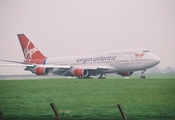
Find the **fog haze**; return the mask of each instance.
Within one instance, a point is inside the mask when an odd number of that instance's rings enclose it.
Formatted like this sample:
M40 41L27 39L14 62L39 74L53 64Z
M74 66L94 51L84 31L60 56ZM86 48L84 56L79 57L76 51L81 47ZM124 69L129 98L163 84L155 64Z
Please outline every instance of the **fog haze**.
M55 57L79 55L92 54L113 50L123 49L146 48L161 58L161 62L158 66L163 69L169 66L175 67L175 32L175 0L32 0L1 0L0 5L0 59L7 59L20 61L24 59L17 35L17 34L24 33L43 53L46 57ZM16 67L8 67L0 66L0 70L1 74L27 74L31 72L23 72L24 68Z

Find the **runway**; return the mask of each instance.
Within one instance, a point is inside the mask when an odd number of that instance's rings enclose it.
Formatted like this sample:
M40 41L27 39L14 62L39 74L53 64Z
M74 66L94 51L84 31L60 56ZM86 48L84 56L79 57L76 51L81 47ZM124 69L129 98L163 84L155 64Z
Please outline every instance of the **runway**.
M42 79L55 78L59 78L57 79L64 78L68 78L66 77L54 75L48 75L40 76L34 75L30 74L32 75L28 74L30 75L0 75L0 80L25 80L38 79Z

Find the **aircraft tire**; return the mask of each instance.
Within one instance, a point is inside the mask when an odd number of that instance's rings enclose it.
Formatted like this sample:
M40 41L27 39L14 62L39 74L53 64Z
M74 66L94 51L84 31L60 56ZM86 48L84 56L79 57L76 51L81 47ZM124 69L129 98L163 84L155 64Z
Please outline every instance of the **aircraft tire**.
M141 79L145 79L147 77L145 76L140 76Z

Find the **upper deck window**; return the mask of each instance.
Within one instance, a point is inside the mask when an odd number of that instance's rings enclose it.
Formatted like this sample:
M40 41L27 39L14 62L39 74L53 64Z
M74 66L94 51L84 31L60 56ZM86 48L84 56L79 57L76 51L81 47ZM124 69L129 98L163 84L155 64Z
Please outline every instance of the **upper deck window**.
M144 50L143 52L150 52L148 50Z

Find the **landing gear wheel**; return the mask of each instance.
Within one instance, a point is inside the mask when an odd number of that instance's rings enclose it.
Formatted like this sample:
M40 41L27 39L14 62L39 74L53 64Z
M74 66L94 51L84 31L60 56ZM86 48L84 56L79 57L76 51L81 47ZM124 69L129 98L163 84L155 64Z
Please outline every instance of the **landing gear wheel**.
M107 78L103 77L103 75L106 76L105 74L101 74L98 78L99 79L105 79Z
M98 79L107 79L104 77L98 77Z
M82 77L77 77L77 79L82 79Z
M141 74L143 74L139 77L142 79L145 79L146 77L144 74L144 72L147 70L142 70Z
M140 78L145 79L147 77L142 75L141 74Z
M93 79L93 77L87 76L85 77L77 77L77 79Z
M87 76L88 77L83 77L86 79L93 79L93 77Z

